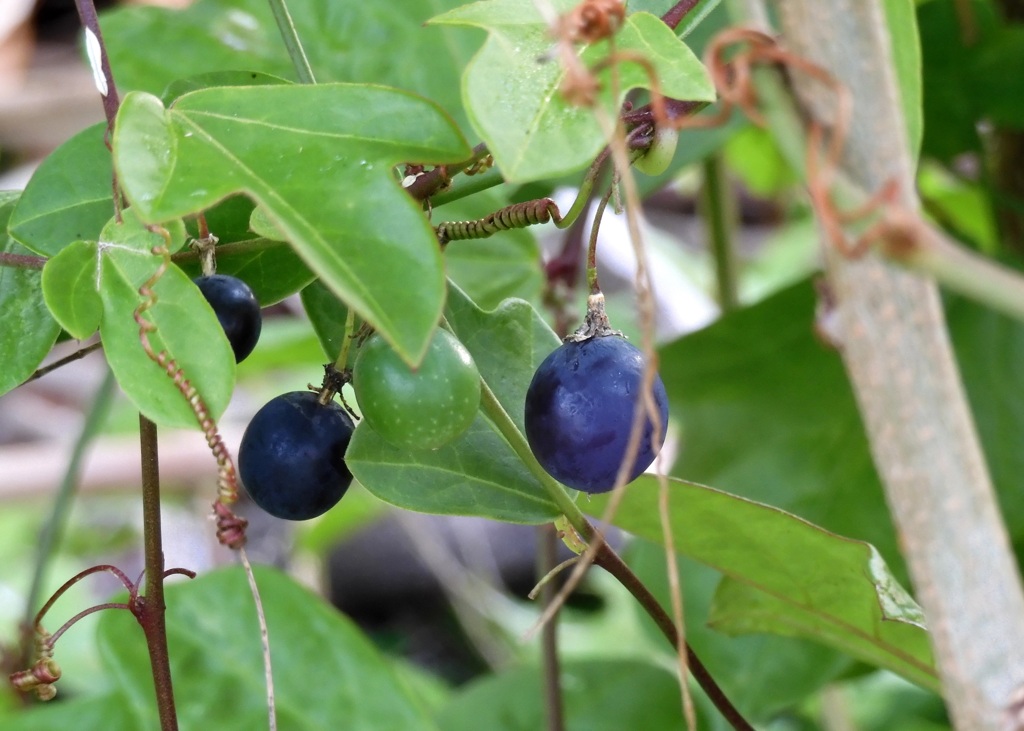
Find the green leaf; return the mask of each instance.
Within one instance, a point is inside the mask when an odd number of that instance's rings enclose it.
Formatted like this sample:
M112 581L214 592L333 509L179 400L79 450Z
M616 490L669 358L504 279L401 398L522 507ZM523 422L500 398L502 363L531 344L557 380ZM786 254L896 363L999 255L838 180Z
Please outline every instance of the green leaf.
M107 124L97 124L77 134L54 151L39 166L28 183L10 219L9 228L11 236L38 254L53 256L71 242L81 240L94 240L113 212L111 155L103 142Z
M565 75L561 61L552 60L542 63L538 60L553 48L553 38L532 0L491 0L464 6L432 19L431 23L473 26L489 30L488 40L466 68L463 79L463 99L473 126L485 141L507 181L526 182L573 172L586 166L606 143L593 110L570 105L559 90ZM662 92L670 97L709 102L716 97L713 85L699 60L660 19L647 13L633 13L616 37L616 47L619 52L642 54L655 68ZM602 86L601 103L607 113L617 110L626 91L651 84L643 69L636 62L618 65L620 97L610 99L610 72L597 74ZM589 67L607 56L609 43L604 41L584 49L579 60ZM555 9L563 12L576 4L575 0L560 0L554 3Z
M716 681L750 722L766 724L777 715L800 704L818 690L850 670L856 663L845 655L813 641L766 634L750 634L728 638L708 625L713 596L723 577L720 573L691 559L677 555L678 579L684 595L686 640ZM672 605L664 547L644 540L635 540L628 545L623 556L637 575L656 597L664 608ZM674 661L674 648L667 644L662 633L639 605L633 602L634 611L667 662Z
M517 523L544 523L560 514L548 494L490 422L480 415L465 435L438 450L413 452L392 447L362 423L357 427L345 459L354 476L376 497L403 508L432 513L482 516ZM454 286L450 290L446 314L454 332L471 353L481 374L510 415L522 429L523 400L532 375L540 361L558 345L558 340L536 312L524 301L510 300L491 313L479 309Z
M718 570L733 580L719 589L712 615L720 627L735 631L775 631L820 641L862 660L891 670L934 691L939 687L921 611L892 576L882 558L870 544L841 537L783 511L693 483L671 479L670 518L676 551ZM628 489L614 519L616 525L640 537L662 543L658 479L644 475ZM598 515L609 498L596 495L590 508Z
M541 316L525 301L513 299L507 300L493 311L483 311L454 285L450 285L446 316L454 332L472 355L481 374L518 427L523 430L524 405L526 392L537 368L544 359L560 345L560 341Z
M98 293L99 264L100 260L95 242L76 241L72 243L46 262L42 274L42 288L46 303L53 316L68 333L77 339L85 339L98 330L102 317L103 305Z
M119 693L112 692L90 697L81 697L44 704L36 704L24 711L9 718L5 716L2 720L5 731L52 731L56 729L75 729L79 731L136 731L139 727L133 723L131 715L125 706L126 701Z
M839 353L823 345L814 335L815 292L806 279L752 306L726 316L710 326L659 349L660 374L666 386L672 417L680 422L686 436L672 474L709 485L792 512L833 532L865 541L875 546L900 578L906 578L885 500L868 448L863 426Z
M624 659L605 659L567 662L562 665L562 693L567 731L620 731L627 729L650 731L674 731L685 727L679 697L679 687L674 675L666 669L640 661ZM515 731L546 728L542 673L539 667L526 666L473 682L460 692L437 716L438 725L447 731Z
M396 731L434 731L436 727L382 657L350 620L284 575L258 566L255 573L265 609L271 647L279 727L299 731L343 727L354 729L392 729ZM267 726L267 714L260 636L252 597L244 574L239 567L213 572L189 582L167 586L167 635L179 721L182 729L250 730ZM126 699L137 729L158 728L150 665L144 637L133 617L126 612L106 612L100 624L99 639L107 667Z
M436 325L444 297L443 267L435 236L417 204L401 190L392 173L392 167L407 160L428 163L452 162L469 157L469 148L449 119L429 102L390 88L339 84L221 88L195 92L182 97L166 111L155 97L130 93L122 103L114 138L115 164L127 195L147 220L161 220L197 212L232 194L243 191L259 203L310 268L363 318L372 324L409 363L420 358Z
M435 101L460 119L459 73L479 43L476 39L446 28L423 26L428 17L460 4L463 0L391 0L387 2L336 3L329 0L309 0L289 4L289 10L318 82L344 81L391 85L416 92ZM266 0L200 0L183 10L148 7L124 7L103 16L104 36L120 87L159 94L174 80L208 72L243 69L294 79L296 74Z
M837 597L831 610L805 609L796 602L762 591L755 587L730 578L723 579L715 595L709 619L711 628L733 635L764 633L813 639L875 666L889 669L933 692L940 692L939 682L931 663L931 651L927 634L923 630L923 615L919 607L899 585L895 583L884 564L879 566L872 562L868 566L869 572L881 567L881 573L873 572L867 578L875 584L881 610L873 620L877 628L875 637L865 633L870 624L865 620L859 627L853 624L842 626L835 622L843 608L840 603L854 594L850 590ZM845 578L829 571L828 578L837 583L849 583L852 571Z
M197 420L187 400L164 368L149 358L143 348L135 315L144 299L139 290L163 266L163 258L152 253L152 247L166 243L162 237L147 230L128 209L123 224L113 222L103 229L99 244L91 244L93 257L98 263L98 275L93 279L77 279L82 288L91 287L102 303L101 337L106 357L122 389L140 411L156 423L167 426L197 428ZM209 304L188 277L177 266L168 266L153 286L156 301L142 316L157 328L147 336L153 351L166 353L201 396L212 418L217 419L227 406L234 384L234 356L223 330ZM183 238L184 230L179 221L175 228ZM87 294L76 295L76 300L85 301ZM86 248L80 256L90 256Z
M414 451L393 447L364 423L359 423L346 453L346 463L357 480L379 499L405 509L434 514L477 516L514 523L538 524L549 522L560 514L540 484L529 472L490 422L479 416L466 433L438 450Z
M886 16L896 76L901 95L902 109L908 135L908 146L912 159L916 162L920 153L924 127L922 93L922 76L921 43L917 25L916 4L914 0L888 0L882 4Z
M0 363L4 364L0 372L0 394L6 393L19 385L30 376L51 349L60 331L60 327L48 311L42 295L40 271L26 268L0 267L0 309L4 324L0 331ZM0 253L30 255L30 251L17 243L6 232L6 225L17 200L17 193L1 192L0 197Z

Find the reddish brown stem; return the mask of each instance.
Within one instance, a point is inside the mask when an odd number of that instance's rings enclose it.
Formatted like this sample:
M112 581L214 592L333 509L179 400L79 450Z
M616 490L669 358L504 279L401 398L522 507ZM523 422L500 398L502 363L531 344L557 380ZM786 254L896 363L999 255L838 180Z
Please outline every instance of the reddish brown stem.
M678 644L678 633L672 618L667 614L650 591L612 549L603 540L594 557L594 563L610 573L634 596L675 648ZM755 731L753 727L734 706L694 652L688 643L686 649L688 666L691 673L710 700L736 731Z
M150 658L158 709L162 731L178 731L165 626L164 578L165 574L160 517L160 494L157 437L156 425L140 414L140 434L142 465L142 487L146 588L145 598L140 607L137 617L145 635Z
M682 0L664 13L661 17L662 21L671 28L675 30L686 15L688 15L701 0Z
M45 257L30 255L0 252L0 266L7 267L42 270L47 260Z

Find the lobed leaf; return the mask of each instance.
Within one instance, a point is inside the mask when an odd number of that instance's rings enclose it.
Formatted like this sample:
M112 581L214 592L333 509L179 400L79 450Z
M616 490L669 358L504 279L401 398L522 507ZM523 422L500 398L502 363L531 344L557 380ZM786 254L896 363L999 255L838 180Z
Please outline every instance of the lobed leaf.
M593 110L571 105L559 91L566 74L561 60L545 60L554 46L554 38L532 0L486 0L457 8L432 19L430 23L479 27L488 30L488 40L466 68L463 77L463 101L475 130L483 137L507 181L526 182L575 172L588 164L606 142ZM654 68L663 95L695 101L713 101L715 90L700 60L659 18L641 11L630 15L614 41L617 52L642 55ZM609 70L596 74L602 89L599 101L605 113L616 112L626 92L634 88L650 88L651 82L643 68L635 62L623 62L617 65L619 97L610 98L611 78ZM589 68L608 56L608 43L604 41L583 49L578 60ZM559 0L552 4L557 11L565 11L577 4L574 0Z
M359 82L397 86L431 98L461 121L458 75L478 45L478 40L446 28L423 26L428 17L460 4L462 0L391 0L387 2L340 3L329 0L307 0L289 5L289 11L318 82ZM104 36L120 88L127 90L143 90L157 95L178 79L219 71L229 73L240 69L294 79L295 71L266 0L200 0L181 10L148 6L120 8L103 16Z
M239 191L254 199L317 276L379 331L409 363L420 359L440 314L444 296L443 268L435 236L416 203L402 191L392 174L393 166L408 161L443 163L467 158L470 150L449 119L429 102L391 88L342 84L219 88L189 93L167 110L152 95L130 94L123 101L114 138L114 162L128 197L147 220L161 220L198 212Z

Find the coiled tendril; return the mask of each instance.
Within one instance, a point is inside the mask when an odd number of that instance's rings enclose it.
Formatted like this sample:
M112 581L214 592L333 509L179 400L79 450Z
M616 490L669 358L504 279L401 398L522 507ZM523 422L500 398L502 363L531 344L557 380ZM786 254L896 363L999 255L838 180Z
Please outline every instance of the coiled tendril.
M554 221L557 225L562 219L558 206L549 198L542 198L511 205L494 212L483 218L469 221L456 221L440 223L435 229L438 239L442 246L453 240L479 239L486 238L500 231L521 228L531 225Z
M161 367L187 401L204 435L218 466L217 499L214 504L218 541L230 548L237 548L244 544L246 521L234 515L227 506L236 503L238 496L237 473L232 459L206 404L191 381L185 376L184 369L164 350L157 352L150 343L149 334L156 331L157 326L142 316L157 303L157 297L153 288L170 265L170 236L167 230L158 226L150 226L149 230L162 236L166 243L152 248L152 254L163 257L160 266L138 289L142 300L132 315L139 327L139 338L146 355Z

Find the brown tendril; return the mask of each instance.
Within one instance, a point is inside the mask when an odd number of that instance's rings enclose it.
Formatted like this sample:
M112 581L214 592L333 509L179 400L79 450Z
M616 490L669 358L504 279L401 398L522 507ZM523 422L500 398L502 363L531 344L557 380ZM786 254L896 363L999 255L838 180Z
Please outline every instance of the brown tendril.
M162 257L161 264L149 279L138 288L142 300L132 315L139 327L139 340L147 356L161 367L187 401L218 465L217 498L213 505L218 541L232 549L244 546L246 521L234 515L228 507L238 500L238 481L234 463L204 400L190 380L185 375L184 370L165 350L155 351L148 336L157 330L156 325L144 317L145 313L157 303L157 296L153 288L170 265L170 236L167 230L158 226L148 226L149 230L162 236L166 243L152 248L152 254Z

